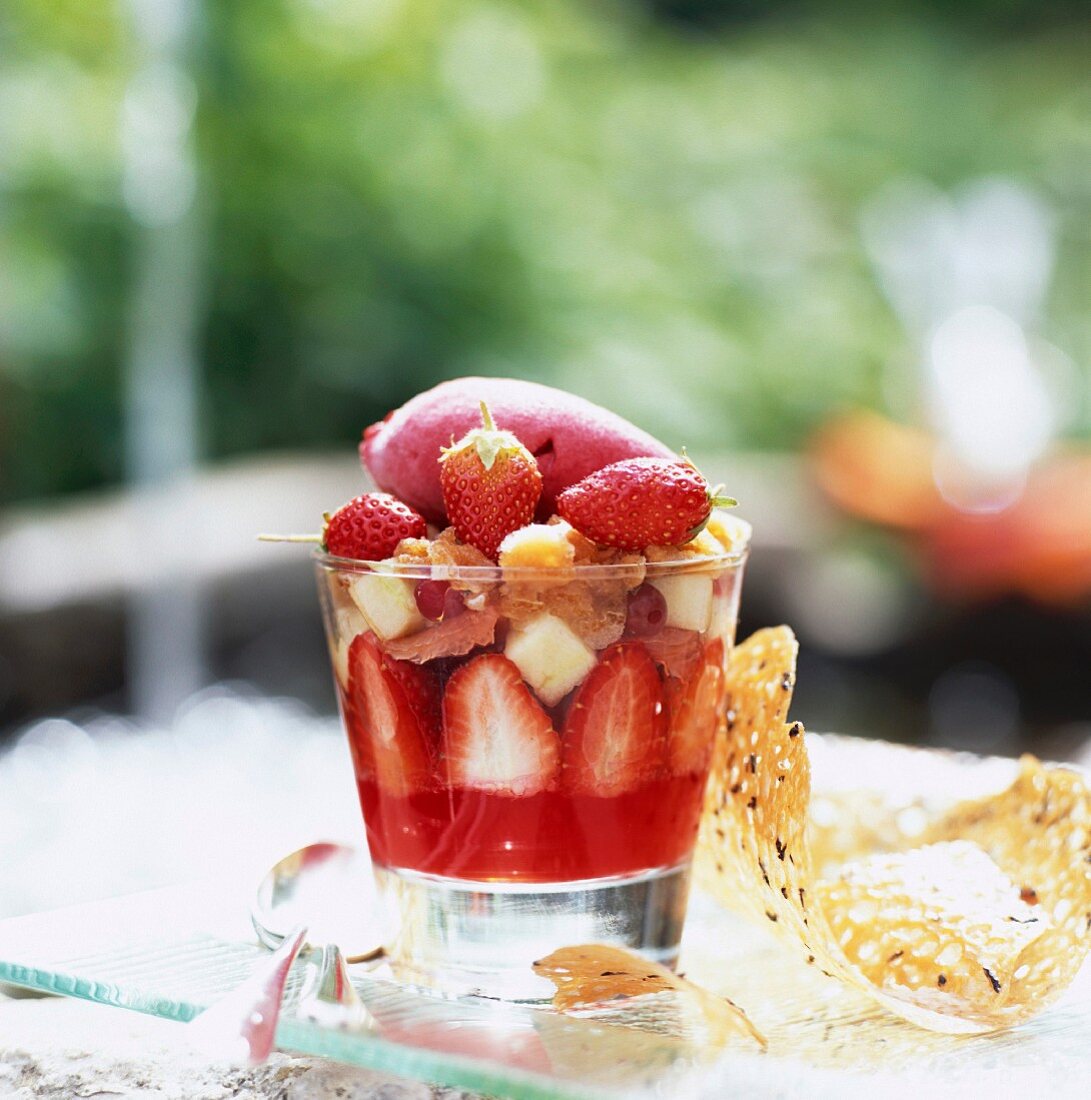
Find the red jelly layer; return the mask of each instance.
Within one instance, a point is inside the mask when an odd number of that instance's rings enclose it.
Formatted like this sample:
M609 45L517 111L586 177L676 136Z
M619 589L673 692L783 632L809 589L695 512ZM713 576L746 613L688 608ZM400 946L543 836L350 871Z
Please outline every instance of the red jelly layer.
M380 865L442 876L481 881L557 882L631 874L679 863L690 855L698 827L705 778L701 774L661 777L612 798L586 795L560 790L517 797L462 787L421 790L405 796L390 794L368 777L358 782L372 860Z

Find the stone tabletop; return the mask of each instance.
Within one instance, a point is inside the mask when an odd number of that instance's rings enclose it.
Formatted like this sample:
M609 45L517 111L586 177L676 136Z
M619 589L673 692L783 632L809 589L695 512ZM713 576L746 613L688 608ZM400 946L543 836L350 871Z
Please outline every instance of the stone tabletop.
M275 1053L266 1064L254 1068L211 1065L181 1042L184 1025L79 1001L51 998L0 998L0 1099L5 1100L73 1100L77 1098L139 1098L143 1100L377 1100L473 1100L476 1095L455 1089L437 1088L319 1059Z

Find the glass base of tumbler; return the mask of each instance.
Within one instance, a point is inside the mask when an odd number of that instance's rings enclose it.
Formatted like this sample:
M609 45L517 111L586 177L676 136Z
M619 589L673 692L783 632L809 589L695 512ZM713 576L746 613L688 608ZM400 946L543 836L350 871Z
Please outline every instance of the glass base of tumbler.
M669 967L676 963L689 889L689 863L633 876L552 884L518 884L456 880L375 866L378 889L398 931L388 954L396 978L426 991L448 996L475 995L514 1001L548 1001L555 987L532 971L532 963L560 947L591 943L611 944L632 950Z

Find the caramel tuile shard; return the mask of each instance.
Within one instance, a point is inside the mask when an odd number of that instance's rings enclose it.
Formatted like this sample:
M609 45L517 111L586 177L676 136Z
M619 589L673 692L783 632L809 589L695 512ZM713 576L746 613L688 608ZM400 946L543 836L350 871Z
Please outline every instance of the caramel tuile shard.
M889 1010L922 1027L946 1033L981 1033L1009 1027L1028 1019L1058 997L1079 970L1091 941L1091 795L1079 774L1025 758L1016 782L1001 794L960 805L933 820L910 850L872 854L843 865L831 879L817 879L807 838L810 772L802 726L788 721L798 645L789 628L761 630L734 651L729 665L729 711L717 742L696 859L697 880L724 904L739 908L794 945L824 971L869 994Z
M624 1002L634 998L664 993L675 994L683 1011L706 1029L710 1050L718 1050L740 1036L750 1038L765 1049L766 1040L749 1019L744 1011L727 998L719 997L662 966L624 949L605 945L591 944L561 948L533 964L535 972L553 982L557 990L552 1002L557 1011L568 1012L589 1008L609 1002Z

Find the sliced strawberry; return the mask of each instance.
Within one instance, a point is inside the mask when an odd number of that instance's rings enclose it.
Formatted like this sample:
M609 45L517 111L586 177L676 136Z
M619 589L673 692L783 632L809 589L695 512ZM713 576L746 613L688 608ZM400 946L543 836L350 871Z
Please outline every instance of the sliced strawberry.
M354 705L352 695L347 687L338 682L337 686L341 712L348 736L349 745L356 775L359 779L375 777L375 765L370 736L365 722L361 716L360 709Z
M417 664L396 659L387 653L383 659L385 671L396 680L403 692L411 710L419 725L429 751L429 756L433 758L438 750L442 725L441 697L436 678L433 673Z
M677 775L701 773L708 768L716 733L725 703L723 691L724 671L724 649L722 640L714 639L705 649L702 661L688 681L671 680L668 689L668 705L670 712L670 730L668 742L668 754L671 773Z
M366 633L356 638L350 646L348 704L350 712L349 728L354 740L353 750L358 767L372 767L377 783L390 794L405 796L428 785L432 769L433 745L439 726L439 708L429 673L417 665L398 661L383 653L373 635Z
M479 611L468 611L453 617L445 617L441 622L406 637L391 640L385 643L386 652L394 658L419 664L441 657L464 655L475 647L490 645L493 641L499 616L496 608L487 604Z
M663 666L666 674L681 680L688 681L700 664L702 653L702 637L693 631L672 627L665 627L653 636L642 639L642 643L654 660Z
M562 736L565 785L576 792L610 797L642 785L661 770L664 760L663 686L656 665L642 644L620 643L606 650L599 664L590 672L574 698L567 715Z
M501 654L487 653L473 659L451 675L443 700L443 743L448 777L451 785L477 788L510 795L530 795L555 786L560 774L560 751L558 738L549 718L526 685L514 663Z

